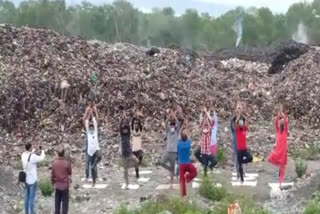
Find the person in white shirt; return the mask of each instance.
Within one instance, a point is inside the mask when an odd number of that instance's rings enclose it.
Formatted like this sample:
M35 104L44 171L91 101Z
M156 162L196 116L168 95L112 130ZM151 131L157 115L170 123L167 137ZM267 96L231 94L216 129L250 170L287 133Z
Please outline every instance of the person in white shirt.
M88 158L91 170L92 177L93 181L93 187L94 187L96 183L97 173L97 164L101 161L101 157L100 148L98 140L98 128L96 118L94 117L92 112L90 112L85 120L85 124L87 136L87 140L88 144L87 151ZM89 119L92 118L92 122L93 123L89 124Z
M35 200L37 184L37 164L45 159L45 155L44 150L42 150L40 146L41 154L40 156L36 154L35 155L36 149L32 149L32 144L28 142L25 146L26 150L21 156L22 163L25 174L26 173L25 194L24 202L25 214L35 214Z
M213 115L213 125L211 133L211 140L210 144L211 150L213 156L216 157L217 150L218 144L217 139L218 123L218 118L215 110L214 108L212 109Z

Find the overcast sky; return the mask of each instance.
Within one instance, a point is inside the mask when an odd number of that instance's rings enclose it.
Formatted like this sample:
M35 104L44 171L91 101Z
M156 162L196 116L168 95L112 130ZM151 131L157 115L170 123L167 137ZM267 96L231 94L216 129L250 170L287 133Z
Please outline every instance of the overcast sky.
M291 5L298 2L300 2L303 0L127 0L130 2L137 8L145 12L150 12L153 8L157 7L162 8L168 6L172 7L178 15L184 13L185 9L192 8L196 9L200 12L207 12L211 15L218 16L238 6L242 6L246 8L253 6L258 7L266 7L270 8L273 12L278 13L285 13L290 6ZM89 2L100 5L104 3L110 3L114 0L86 0ZM83 0L66 0L68 6L74 4L81 2ZM17 4L23 0L12 0ZM313 0L305 0L310 2Z

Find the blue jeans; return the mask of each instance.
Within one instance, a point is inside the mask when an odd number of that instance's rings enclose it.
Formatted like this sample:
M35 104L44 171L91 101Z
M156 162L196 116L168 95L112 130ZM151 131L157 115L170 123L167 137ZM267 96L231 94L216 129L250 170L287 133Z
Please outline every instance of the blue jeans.
M33 183L35 184L25 184L25 198L24 200L25 214L35 214L35 200L37 185L37 183Z

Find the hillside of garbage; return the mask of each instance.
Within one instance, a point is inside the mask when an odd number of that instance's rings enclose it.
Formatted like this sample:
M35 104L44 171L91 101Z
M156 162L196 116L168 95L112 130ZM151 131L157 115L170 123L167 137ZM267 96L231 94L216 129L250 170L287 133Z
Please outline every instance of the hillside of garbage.
M91 95L95 95L101 117L100 122L101 132L109 137L117 137L119 119L123 109L131 114L138 105L142 107L146 132L158 132L163 130L163 122L168 108L177 104L181 106L186 116L196 122L202 104L210 102L215 104L218 113L222 120L228 121L238 98L243 101L251 121L272 121L279 103L283 103L291 119L305 126L320 127L319 98L318 93L320 85L320 52L318 48L290 41L283 42L278 47L266 51L247 48L245 51L241 48L230 50L221 50L214 53L199 53L177 49L157 48L151 51L147 48L123 43L109 44L97 41L87 41L77 37L65 37L51 30L24 27L18 28L8 25L0 25L0 94L1 112L0 117L1 139L5 144L24 142L28 140L55 143L71 140L81 142L80 134L83 128L82 117Z

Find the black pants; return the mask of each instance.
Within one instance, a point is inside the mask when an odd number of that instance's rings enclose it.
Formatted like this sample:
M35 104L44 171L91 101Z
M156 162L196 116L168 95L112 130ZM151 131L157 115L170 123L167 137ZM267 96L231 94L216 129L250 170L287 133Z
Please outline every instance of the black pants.
M238 168L240 176L242 182L244 181L243 174L243 164L246 164L252 162L253 158L251 154L246 150L238 150L237 153L237 157L239 166Z
M97 175L97 164L101 161L102 157L100 152L99 150L97 151L92 155L94 156L89 156L88 154L88 159L91 170L92 179L94 184L96 183Z
M214 156L212 155L205 154L201 154L201 149L199 146L194 153L195 156L204 167L204 173L206 177L207 175L207 170L208 166L212 169L215 165L216 167L217 162Z
M69 197L69 190L60 190L56 189L55 196L55 214L66 214L68 213ZM61 204L62 206L62 213L61 210Z
M141 165L143 158L143 154L142 150L137 150L139 151L134 151L133 153L135 157L139 160L139 165ZM136 178L139 178L139 166L136 166L135 168L136 174Z

